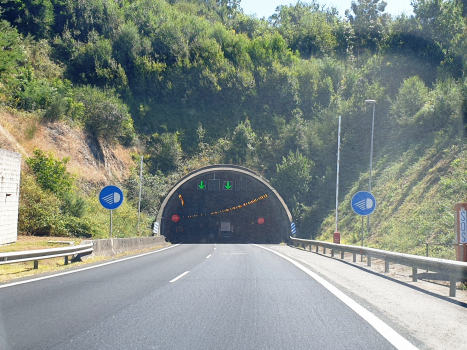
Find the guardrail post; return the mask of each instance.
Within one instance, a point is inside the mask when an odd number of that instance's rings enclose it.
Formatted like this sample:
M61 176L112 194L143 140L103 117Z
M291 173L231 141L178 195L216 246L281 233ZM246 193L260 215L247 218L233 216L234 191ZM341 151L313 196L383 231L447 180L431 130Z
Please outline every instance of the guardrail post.
M456 295L456 288L457 280L455 276L450 276L450 287L449 296L451 297L455 297Z
M418 278L418 274L417 267L412 267L412 280L413 282L417 282Z
M310 244L309 246L309 250L311 253L312 249L312 244Z
M64 265L68 265L68 256L65 256L64 259Z
M331 257L334 257L334 249L331 249Z
M35 260L34 263L34 269L38 269L38 265L39 261L37 260Z
M344 253L345 253L343 249L341 252L341 259L344 259Z
M319 245L316 245L316 253L320 252L319 251Z
M390 264L389 260L385 260L385 273L388 273L389 271L389 264Z
M326 247L323 247L323 254L326 254Z
M367 256L367 266L371 266L371 256Z
M353 262L355 263L357 259L357 254L355 253L353 253Z

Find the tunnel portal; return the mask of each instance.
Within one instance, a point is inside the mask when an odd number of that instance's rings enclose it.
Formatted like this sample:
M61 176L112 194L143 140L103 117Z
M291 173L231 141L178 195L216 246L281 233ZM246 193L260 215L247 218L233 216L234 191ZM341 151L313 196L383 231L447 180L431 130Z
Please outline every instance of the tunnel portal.
M172 189L162 204L155 225L155 232L165 236L168 242L177 243L279 243L288 240L290 231L291 215L280 195L259 175L247 168L231 165L218 165L202 168L189 174L179 181Z

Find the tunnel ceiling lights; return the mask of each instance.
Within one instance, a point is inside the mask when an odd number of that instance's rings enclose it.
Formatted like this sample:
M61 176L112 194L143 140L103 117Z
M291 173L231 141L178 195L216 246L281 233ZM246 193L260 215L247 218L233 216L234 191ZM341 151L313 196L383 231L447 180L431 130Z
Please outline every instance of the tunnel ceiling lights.
M249 205L254 204L261 200L268 198L268 194L265 194L261 196L246 203L238 205L238 206L226 209L219 211L212 212L211 215L217 215L222 213L231 211L239 209L245 207ZM198 215L193 215L185 216L182 218L194 218L204 216L208 216L208 214L196 214Z

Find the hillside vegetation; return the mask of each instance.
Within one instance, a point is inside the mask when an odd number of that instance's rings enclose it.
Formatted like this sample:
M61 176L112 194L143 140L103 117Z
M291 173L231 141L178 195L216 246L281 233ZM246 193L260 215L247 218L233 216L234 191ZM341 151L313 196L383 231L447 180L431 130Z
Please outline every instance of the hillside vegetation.
M334 229L332 221L335 192L338 115L343 116L340 182L341 212L340 230L346 242L356 243L360 237L361 219L350 211L350 199L357 190L367 190L371 131L371 105L364 103L368 99L376 100L374 171L372 188L379 204L366 239L372 246L420 253L424 242L453 242L453 204L467 199L465 149L467 114L467 8L461 0L414 0L414 16L392 17L386 13L384 0L349 0L349 10L344 14L315 2L281 6L267 20L244 15L240 0L132 0L128 1L6 0L1 2L0 43L0 103L4 114L24 125L24 139L34 140L47 159L63 160L47 153L34 130L63 130L67 134L80 133L92 150L89 157L104 165L111 158L116 165L120 158L116 149L133 158L119 174L107 171L95 177L73 169L71 158L66 171L76 174L69 188L58 192L41 184L39 171L26 162L23 192L32 193L29 201L23 198L22 214L32 210L38 197L55 195L56 215L64 220L57 233L75 235L88 230L91 219L104 224L104 214L100 220L94 194L100 183L119 182L126 189L128 215L136 212L138 189L137 171L138 155L144 154L143 209L146 235L162 199L172 184L187 172L208 164L231 163L251 167L265 176L283 197L292 212L300 236L329 238ZM73 190L81 195L89 214L75 216L67 198ZM25 233L42 234L54 225L37 223L36 227L21 226ZM27 155L37 160L40 154L29 147ZM104 228L90 234L104 235ZM121 231L128 235L135 227ZM438 252L449 256L449 249Z

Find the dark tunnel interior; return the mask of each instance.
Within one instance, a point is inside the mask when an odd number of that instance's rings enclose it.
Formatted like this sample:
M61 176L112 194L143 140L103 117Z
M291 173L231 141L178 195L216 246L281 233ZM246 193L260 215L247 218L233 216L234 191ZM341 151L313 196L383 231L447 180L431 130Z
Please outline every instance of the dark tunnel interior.
M170 243L279 243L285 240L290 224L288 217L282 204L271 189L260 181L253 177L233 171L218 171L202 174L182 184L169 199L164 209L161 222L161 232Z

